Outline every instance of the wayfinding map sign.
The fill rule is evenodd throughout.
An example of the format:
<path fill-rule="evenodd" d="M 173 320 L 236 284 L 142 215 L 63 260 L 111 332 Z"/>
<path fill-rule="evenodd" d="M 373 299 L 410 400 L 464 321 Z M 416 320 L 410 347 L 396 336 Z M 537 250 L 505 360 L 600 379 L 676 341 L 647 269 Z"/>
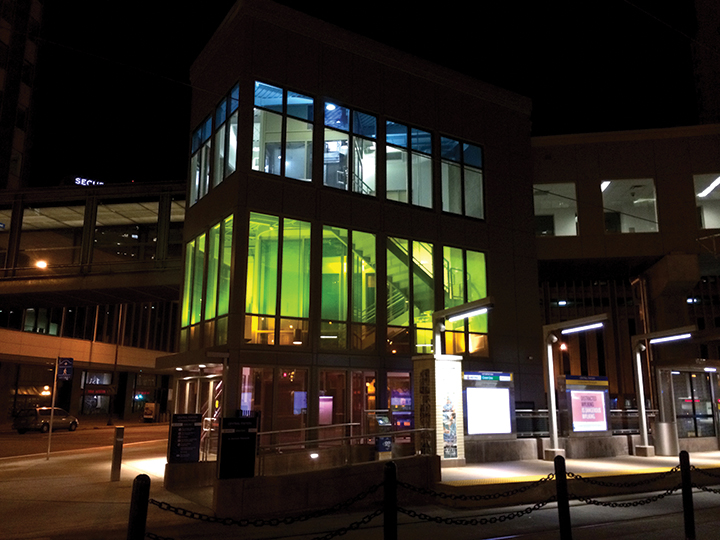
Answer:
<path fill-rule="evenodd" d="M 170 442 L 168 452 L 168 463 L 190 463 L 199 461 L 201 435 L 202 429 L 202 414 L 173 414 L 171 423 Z"/>

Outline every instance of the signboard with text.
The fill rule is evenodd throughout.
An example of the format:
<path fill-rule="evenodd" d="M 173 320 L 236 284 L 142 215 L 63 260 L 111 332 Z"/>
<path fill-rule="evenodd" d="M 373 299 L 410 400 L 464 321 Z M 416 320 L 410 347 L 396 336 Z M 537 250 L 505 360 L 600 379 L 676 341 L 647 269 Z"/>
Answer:
<path fill-rule="evenodd" d="M 577 390 L 570 390 L 570 396 L 572 416 L 573 430 L 577 432 L 600 431 L 607 431 L 607 425 L 605 403 L 605 391 Z"/>
<path fill-rule="evenodd" d="M 168 450 L 168 463 L 190 463 L 199 461 L 202 426 L 202 414 L 173 414 L 170 429 L 170 442 Z"/>

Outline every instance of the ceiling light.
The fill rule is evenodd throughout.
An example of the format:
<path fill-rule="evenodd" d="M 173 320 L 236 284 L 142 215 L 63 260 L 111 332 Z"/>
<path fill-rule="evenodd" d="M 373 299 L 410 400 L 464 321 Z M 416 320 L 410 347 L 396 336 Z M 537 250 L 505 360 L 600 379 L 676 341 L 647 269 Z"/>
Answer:
<path fill-rule="evenodd" d="M 601 184 L 601 192 L 604 192 L 610 184 L 612 182 L 608 181 L 603 181 Z"/>

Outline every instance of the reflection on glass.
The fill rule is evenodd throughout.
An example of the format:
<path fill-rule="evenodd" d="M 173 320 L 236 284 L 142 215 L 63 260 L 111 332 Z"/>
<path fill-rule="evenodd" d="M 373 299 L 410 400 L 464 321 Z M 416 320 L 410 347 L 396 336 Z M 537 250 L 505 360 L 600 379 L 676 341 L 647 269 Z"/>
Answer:
<path fill-rule="evenodd" d="M 609 233 L 629 233 L 658 232 L 658 227 L 656 209 L 656 199 L 654 183 L 653 179 L 633 179 L 629 180 L 612 180 L 604 181 L 601 185 L 605 218 L 605 230 Z"/>
<path fill-rule="evenodd" d="M 574 183 L 561 183 L 557 184 L 534 184 L 534 208 L 537 236 L 576 236 L 578 232 L 577 223 L 577 203 Z"/>

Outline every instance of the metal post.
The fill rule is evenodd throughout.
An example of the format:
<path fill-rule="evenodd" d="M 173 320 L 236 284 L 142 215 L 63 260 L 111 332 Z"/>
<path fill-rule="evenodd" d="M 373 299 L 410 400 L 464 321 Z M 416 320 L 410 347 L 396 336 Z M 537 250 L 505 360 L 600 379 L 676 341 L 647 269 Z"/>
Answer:
<path fill-rule="evenodd" d="M 561 540 L 572 540 L 572 532 L 569 505 L 569 496 L 567 484 L 566 467 L 564 456 L 556 456 L 554 459 L 557 501 L 559 525 L 560 537 Z"/>
<path fill-rule="evenodd" d="M 397 499 L 397 469 L 396 465 L 393 461 L 389 461 L 384 468 L 384 518 L 383 529 L 384 533 L 383 540 L 397 540 L 398 536 Z"/>
<path fill-rule="evenodd" d="M 46 460 L 49 460 L 50 456 L 51 444 L 51 439 L 53 430 L 54 418 L 54 412 L 56 401 L 57 381 L 58 375 L 59 357 L 56 357 L 54 369 L 53 389 L 52 394 L 51 406 L 50 423 L 48 433 L 48 440 L 47 453 Z"/>
<path fill-rule="evenodd" d="M 150 483 L 151 483 L 149 476 L 145 474 L 141 474 L 136 477 L 133 483 L 128 525 L 127 540 L 144 540 L 149 500 Z"/>
<path fill-rule="evenodd" d="M 116 426 L 115 429 L 113 450 L 111 472 L 111 481 L 119 481 L 120 477 L 122 457 L 124 436 L 124 426 Z"/>
<path fill-rule="evenodd" d="M 688 452 L 683 450 L 679 453 L 681 472 L 683 510 L 684 518 L 685 540 L 695 540 L 696 537 L 694 515 L 694 509 L 692 493 L 692 483 L 689 456 Z"/>

